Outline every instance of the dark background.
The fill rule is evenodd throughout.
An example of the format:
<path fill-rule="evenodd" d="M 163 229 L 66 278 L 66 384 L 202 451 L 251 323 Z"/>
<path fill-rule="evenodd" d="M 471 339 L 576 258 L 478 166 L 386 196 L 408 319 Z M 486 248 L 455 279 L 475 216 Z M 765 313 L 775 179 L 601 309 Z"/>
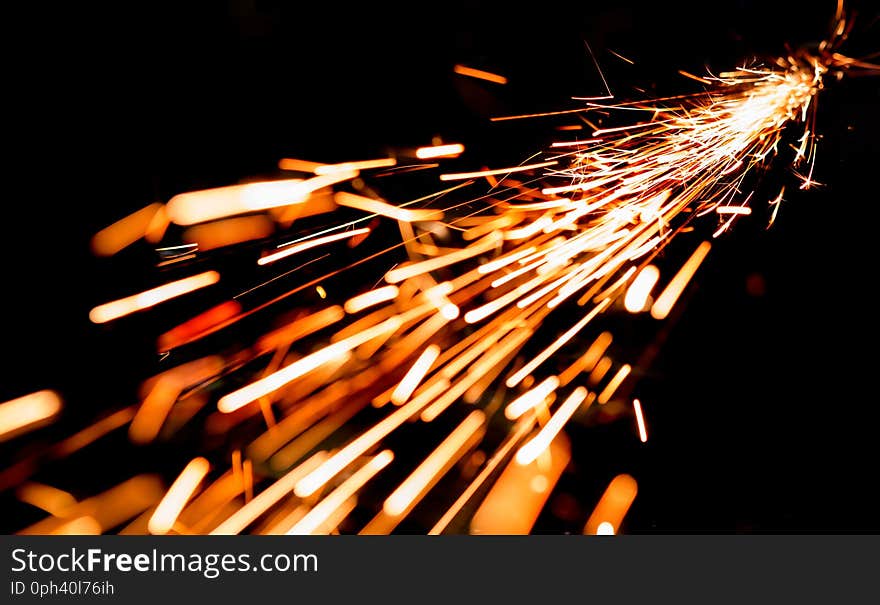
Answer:
<path fill-rule="evenodd" d="M 544 2 L 521 7 L 512 2 L 368 3 L 358 5 L 230 0 L 226 2 L 142 2 L 81 6 L 38 4 L 12 11 L 5 20 L 5 187 L 3 205 L 3 362 L 0 366 L 0 401 L 42 388 L 58 388 L 83 416 L 112 403 L 113 384 L 136 383 L 144 353 L 121 337 L 109 342 L 88 325 L 87 312 L 110 292 L 137 291 L 136 268 L 119 284 L 120 268 L 91 259 L 87 241 L 96 230 L 137 208 L 188 189 L 228 184 L 254 174 L 271 173 L 280 156 L 331 162 L 376 157 L 388 146 L 424 146 L 434 135 L 465 143 L 473 162 L 500 165 L 524 159 L 557 134 L 543 121 L 513 126 L 488 123 L 488 116 L 574 107 L 569 96 L 602 94 L 603 88 L 583 41 L 587 40 L 620 98 L 639 97 L 633 85 L 657 94 L 694 90 L 676 71 L 724 70 L 752 57 L 774 56 L 791 45 L 811 44 L 825 36 L 835 3 L 771 2 Z M 877 191 L 880 91 L 876 77 L 834 83 L 818 102 L 821 140 L 815 177 L 824 187 L 800 193 L 791 179 L 777 225 L 767 232 L 763 218 L 744 221 L 715 248 L 701 271 L 687 308 L 639 387 L 652 438 L 616 469 L 605 461 L 602 472 L 632 472 L 641 489 L 625 528 L 631 532 L 877 532 L 878 497 L 876 261 Z M 870 1 L 852 4 L 861 14 L 848 52 L 857 56 L 878 50 L 877 10 Z M 501 87 L 452 75 L 456 62 L 505 74 L 511 83 Z M 602 439 L 574 428 L 576 452 L 586 473 Z M 632 67 L 609 55 L 608 48 L 637 61 Z"/>

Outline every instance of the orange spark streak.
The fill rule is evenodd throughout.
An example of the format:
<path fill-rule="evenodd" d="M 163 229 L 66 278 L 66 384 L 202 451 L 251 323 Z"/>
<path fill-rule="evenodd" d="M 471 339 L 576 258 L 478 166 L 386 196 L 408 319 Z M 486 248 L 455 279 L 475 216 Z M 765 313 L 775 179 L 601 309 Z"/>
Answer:
<path fill-rule="evenodd" d="M 489 72 L 465 66 L 460 64 L 454 66 L 454 72 L 460 75 L 476 78 L 503 85 L 507 83 L 508 81 L 506 77 Z"/>
<path fill-rule="evenodd" d="M 291 179 L 244 184 L 184 193 L 175 196 L 168 202 L 167 211 L 172 222 L 181 225 L 190 225 L 235 215 L 307 202 L 310 194 L 324 187 L 355 178 L 358 171 L 340 171 L 305 179 Z"/>
<path fill-rule="evenodd" d="M 442 256 L 399 267 L 388 272 L 385 277 L 386 281 L 393 284 L 420 275 L 478 256 L 487 252 L 496 246 L 500 237 L 497 232 L 493 232 L 466 248 L 447 253 Z"/>
<path fill-rule="evenodd" d="M 53 391 L 47 390 L 41 390 L 0 404 L 0 442 L 6 441 L 16 435 L 32 429 L 49 420 L 60 412 L 62 405 L 59 395 Z"/>
<path fill-rule="evenodd" d="M 355 237 L 361 235 L 369 234 L 372 230 L 368 227 L 303 241 L 280 249 L 258 259 L 257 264 L 263 266 L 298 253 L 333 242 Z"/>
<path fill-rule="evenodd" d="M 56 517 L 60 517 L 65 516 L 66 512 L 76 505 L 76 499 L 69 493 L 63 490 L 47 485 L 38 483 L 31 482 L 23 485 L 16 491 L 16 495 L 19 500 L 41 509 Z"/>
<path fill-rule="evenodd" d="M 411 210 L 398 207 L 379 200 L 345 192 L 339 192 L 333 197 L 339 206 L 349 207 L 387 217 L 407 223 L 422 221 L 439 220 L 443 218 L 443 212 L 438 210 Z"/>
<path fill-rule="evenodd" d="M 98 232 L 92 239 L 92 249 L 95 254 L 101 256 L 110 256 L 135 242 L 148 233 L 150 226 L 157 214 L 163 209 L 163 204 L 154 203 L 125 217 Z"/>
<path fill-rule="evenodd" d="M 197 457 L 188 464 L 173 483 L 155 510 L 148 523 L 148 529 L 151 534 L 157 535 L 166 534 L 171 530 L 182 510 L 210 469 L 210 463 L 204 457 Z"/>
<path fill-rule="evenodd" d="M 284 158 L 279 161 L 278 166 L 281 170 L 304 172 L 314 173 L 316 169 L 324 165 L 325 164 L 298 159 L 288 158 Z"/>
<path fill-rule="evenodd" d="M 456 157 L 465 151 L 464 145 L 458 144 L 445 144 L 443 145 L 439 145 L 427 147 L 421 147 L 416 150 L 416 157 L 420 159 L 447 158 Z"/>
<path fill-rule="evenodd" d="M 218 282 L 221 276 L 215 271 L 207 271 L 202 273 L 165 284 L 138 294 L 100 305 L 92 309 L 89 314 L 90 320 L 94 323 L 105 323 L 136 312 L 141 311 L 166 301 L 214 284 Z"/>
<path fill-rule="evenodd" d="M 396 405 L 400 405 L 406 402 L 410 397 L 429 370 L 440 354 L 441 350 L 439 346 L 433 344 L 428 346 L 413 364 L 395 389 L 391 395 L 391 401 Z"/>
<path fill-rule="evenodd" d="M 514 420 L 520 417 L 527 411 L 537 406 L 557 388 L 559 382 L 557 376 L 551 376 L 510 403 L 505 409 L 505 416 L 510 420 Z"/>
<path fill-rule="evenodd" d="M 637 484 L 635 479 L 625 473 L 615 477 L 606 489 L 586 524 L 583 533 L 594 535 L 598 534 L 599 526 L 604 523 L 610 524 L 614 533 L 618 531 L 625 515 L 629 509 L 637 493 Z"/>
<path fill-rule="evenodd" d="M 336 164 L 323 164 L 315 167 L 313 171 L 316 175 L 322 176 L 335 174 L 356 172 L 363 170 L 396 166 L 396 158 L 379 158 L 381 159 L 347 162 Z"/>
<path fill-rule="evenodd" d="M 380 303 L 389 301 L 395 299 L 398 295 L 399 291 L 398 287 L 391 285 L 377 288 L 360 295 L 354 296 L 344 303 L 344 310 L 350 314 L 355 314 L 365 309 Z"/>
<path fill-rule="evenodd" d="M 588 397 L 588 390 L 583 387 L 578 387 L 569 396 L 540 431 L 517 451 L 516 460 L 520 465 L 527 465 L 536 460 L 550 445 L 568 421 Z"/>
<path fill-rule="evenodd" d="M 312 535 L 320 533 L 327 534 L 336 527 L 329 527 L 327 521 L 336 510 L 340 507 L 379 472 L 395 458 L 391 450 L 384 450 L 372 458 L 320 502 L 287 532 L 287 535 Z"/>
<path fill-rule="evenodd" d="M 634 399 L 633 402 L 634 413 L 636 418 L 640 441 L 643 443 L 647 442 L 647 433 L 641 404 L 638 399 Z"/>
<path fill-rule="evenodd" d="M 327 457 L 326 452 L 320 451 L 287 473 L 227 518 L 211 532 L 211 535 L 234 535 L 239 533 L 252 523 L 261 515 L 292 491 L 296 483 L 304 476 L 323 462 Z"/>
<path fill-rule="evenodd" d="M 697 248 L 661 293 L 651 308 L 651 315 L 656 319 L 660 320 L 666 317 L 705 258 L 711 248 L 711 243 L 704 241 Z"/>
<path fill-rule="evenodd" d="M 752 211 L 751 212 L 751 208 L 744 206 L 720 206 L 716 208 L 716 213 L 723 215 L 750 215 Z"/>
<path fill-rule="evenodd" d="M 637 313 L 641 312 L 645 309 L 650 293 L 654 286 L 660 278 L 660 271 L 655 265 L 647 265 L 640 271 L 627 290 L 624 300 L 624 305 L 627 311 L 631 313 Z"/>
<path fill-rule="evenodd" d="M 382 334 L 396 330 L 401 324 L 400 317 L 394 316 L 374 327 L 327 346 L 290 364 L 284 368 L 250 384 L 222 397 L 218 402 L 218 409 L 223 412 L 229 413 L 251 402 L 268 395 L 295 379 L 346 353 Z"/>
<path fill-rule="evenodd" d="M 408 513 L 415 505 L 463 453 L 463 449 L 480 433 L 486 423 L 486 415 L 480 410 L 474 410 L 449 435 L 392 493 L 384 502 L 383 507 L 385 514 L 393 516 L 402 516 Z"/>
<path fill-rule="evenodd" d="M 632 368 L 629 364 L 624 364 L 611 379 L 599 395 L 597 400 L 599 404 L 604 404 L 608 402 L 614 394 L 620 385 L 630 373 Z"/>
<path fill-rule="evenodd" d="M 481 177 L 515 173 L 544 168 L 555 165 L 559 162 L 552 160 L 533 164 L 497 169 L 490 169 L 479 171 L 463 173 L 458 173 L 444 174 L 440 175 L 440 180 L 445 181 L 462 180 Z"/>
<path fill-rule="evenodd" d="M 570 441 L 564 434 L 559 434 L 551 443 L 549 451 L 549 465 L 543 465 L 536 461 L 528 465 L 518 464 L 515 459 L 511 460 L 489 492 L 472 519 L 470 525 L 470 534 L 509 535 L 524 535 L 530 532 L 551 492 L 569 461 L 571 456 Z"/>
<path fill-rule="evenodd" d="M 378 423 L 358 436 L 299 481 L 294 488 L 295 494 L 302 498 L 312 495 L 329 480 L 354 461 L 358 456 L 362 455 L 419 411 L 427 402 L 422 398 L 417 397 L 406 404 L 397 409 Z"/>
<path fill-rule="evenodd" d="M 512 388 L 519 384 L 522 380 L 573 338 L 579 332 L 597 315 L 603 311 L 608 305 L 608 300 L 603 303 L 599 304 L 569 330 L 558 338 L 548 347 L 514 374 L 507 379 L 506 384 L 507 388 Z"/>

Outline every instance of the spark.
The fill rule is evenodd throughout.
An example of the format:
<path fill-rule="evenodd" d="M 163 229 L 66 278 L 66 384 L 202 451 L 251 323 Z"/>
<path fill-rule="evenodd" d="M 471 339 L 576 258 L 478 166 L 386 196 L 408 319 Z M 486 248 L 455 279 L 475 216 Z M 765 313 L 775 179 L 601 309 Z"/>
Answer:
<path fill-rule="evenodd" d="M 535 437 L 530 440 L 517 451 L 516 459 L 519 464 L 526 465 L 536 460 L 541 453 L 545 451 L 556 436 L 588 397 L 588 390 L 583 387 L 578 387 L 569 396 Z"/>
<path fill-rule="evenodd" d="M 583 534 L 598 535 L 600 526 L 611 534 L 618 533 L 622 522 L 637 494 L 637 483 L 634 478 L 626 474 L 616 475 L 610 483 L 603 494 L 585 525 Z"/>
<path fill-rule="evenodd" d="M 441 352 L 440 346 L 435 345 L 429 345 L 412 365 L 391 395 L 391 401 L 397 405 L 400 405 L 406 402 L 439 356 Z"/>
<path fill-rule="evenodd" d="M 599 404 L 604 404 L 608 402 L 614 394 L 620 385 L 630 373 L 632 368 L 629 364 L 624 364 L 609 381 L 606 386 L 599 395 L 597 399 Z"/>
<path fill-rule="evenodd" d="M 381 159 L 347 162 L 336 164 L 322 164 L 314 167 L 313 172 L 317 175 L 322 176 L 326 175 L 354 173 L 364 170 L 379 168 L 391 167 L 396 165 L 396 158 L 379 158 Z"/>
<path fill-rule="evenodd" d="M 559 382 L 557 376 L 551 376 L 510 403 L 505 410 L 505 416 L 510 420 L 515 420 L 521 416 L 527 411 L 537 406 L 557 388 Z"/>
<path fill-rule="evenodd" d="M 318 504 L 287 532 L 287 535 L 309 535 L 319 533 L 329 533 L 335 527 L 330 527 L 327 523 L 333 512 L 343 505 L 364 485 L 393 460 L 394 456 L 391 450 L 385 450 L 372 458 Z"/>
<path fill-rule="evenodd" d="M 383 509 L 386 514 L 392 516 L 402 516 L 411 509 L 431 486 L 446 472 L 468 442 L 473 440 L 485 423 L 486 417 L 482 411 L 475 410 L 457 427 L 448 436 L 400 485 L 384 502 Z"/>
<path fill-rule="evenodd" d="M 624 305 L 627 311 L 631 313 L 638 313 L 644 310 L 652 289 L 660 277 L 660 271 L 655 265 L 647 265 L 639 272 L 627 290 L 624 300 Z"/>
<path fill-rule="evenodd" d="M 300 479 L 313 469 L 320 465 L 327 457 L 326 452 L 321 451 L 290 471 L 228 517 L 210 533 L 214 535 L 234 535 L 242 531 L 281 499 L 288 495 Z"/>
<path fill-rule="evenodd" d="M 711 248 L 711 243 L 703 241 L 696 249 L 661 293 L 651 308 L 651 315 L 656 319 L 660 320 L 666 317 L 705 258 Z"/>
<path fill-rule="evenodd" d="M 387 217 L 407 223 L 431 220 L 439 220 L 443 218 L 443 212 L 431 210 L 410 210 L 397 207 L 381 201 L 345 192 L 340 192 L 335 195 L 335 200 L 338 205 L 349 207 Z"/>
<path fill-rule="evenodd" d="M 641 443 L 647 443 L 647 433 L 641 404 L 638 399 L 633 399 L 633 405 L 634 411 L 637 422 L 637 426 Z"/>
<path fill-rule="evenodd" d="M 295 254 L 330 243 L 342 240 L 353 238 L 360 235 L 370 234 L 371 228 L 362 228 L 354 230 L 304 241 L 294 244 L 262 257 L 257 262 L 258 265 L 264 266 Z"/>
<path fill-rule="evenodd" d="M 552 160 L 538 163 L 498 169 L 489 169 L 478 171 L 462 173 L 446 174 L 440 175 L 440 181 L 465 180 L 475 178 L 509 174 L 530 171 L 556 165 L 558 161 Z"/>
<path fill-rule="evenodd" d="M 49 420 L 60 412 L 62 405 L 59 395 L 53 391 L 47 390 L 41 390 L 0 404 L 0 442 L 5 441 L 15 435 L 33 428 Z"/>
<path fill-rule="evenodd" d="M 371 290 L 363 294 L 353 297 L 344 303 L 344 310 L 350 314 L 356 314 L 372 306 L 395 299 L 399 293 L 399 289 L 395 286 L 389 285 Z"/>
<path fill-rule="evenodd" d="M 141 293 L 97 306 L 90 311 L 89 318 L 94 323 L 106 323 L 133 313 L 144 310 L 161 303 L 217 283 L 221 275 L 215 271 L 207 271 L 202 273 L 165 284 Z"/>
<path fill-rule="evenodd" d="M 29 482 L 36 457 L 5 473 L 24 499 L 66 516 L 40 521 L 25 532 L 107 531 L 127 521 L 126 533 L 331 533 L 359 506 L 360 491 L 389 464 L 405 478 L 390 494 L 380 494 L 381 507 L 361 533 L 390 533 L 472 448 L 481 448 L 462 467 L 477 459 L 457 495 L 430 531 L 440 533 L 468 508 L 472 533 L 524 533 L 531 530 L 571 455 L 565 427 L 580 410 L 612 401 L 634 368 L 612 360 L 605 322 L 620 309 L 667 318 L 710 251 L 710 242 L 702 242 L 651 304 L 669 246 L 716 216 L 718 237 L 751 211 L 747 176 L 784 151 L 787 126 L 804 125 L 792 163 L 809 162 L 801 188 L 812 187 L 816 152 L 814 100 L 828 71 L 861 66 L 835 53 L 833 39 L 819 57 L 800 51 L 769 65 L 749 65 L 717 75 L 682 74 L 701 84 L 699 93 L 646 101 L 618 102 L 611 96 L 575 99 L 584 105 L 572 110 L 493 118 L 499 120 L 575 114 L 593 130 L 590 139 L 561 141 L 511 167 L 436 174 L 440 180 L 464 182 L 399 205 L 382 198 L 374 178 L 437 165 L 397 166 L 397 157 L 425 159 L 456 157 L 465 152 L 462 144 L 440 144 L 392 153 L 385 158 L 329 164 L 284 158 L 278 168 L 303 173 L 303 178 L 248 183 L 175 195 L 166 205 L 152 204 L 97 233 L 91 242 L 96 255 L 110 256 L 142 239 L 158 245 L 159 266 L 221 257 L 225 248 L 255 249 L 278 232 L 257 263 L 261 266 L 342 241 L 355 253 L 382 242 L 375 234 L 397 229 L 401 240 L 353 259 L 347 266 L 316 275 L 329 247 L 288 271 L 278 271 L 241 285 L 232 300 L 214 303 L 158 336 L 164 371 L 143 383 L 141 404 L 115 412 L 49 449 L 46 459 L 68 455 L 127 423 L 131 442 L 159 442 L 185 425 L 203 421 L 207 443 L 234 438 L 235 454 L 218 455 L 226 472 L 198 493 L 212 466 L 204 456 L 193 459 L 165 492 L 157 481 L 140 475 L 80 503 L 37 488 Z M 218 271 L 207 271 L 93 308 L 89 319 L 102 324 L 219 282 Z M 45 391 L 0 406 L 0 440 L 56 416 L 61 406 L 56 394 Z M 635 479 L 623 474 L 611 481 L 583 532 L 617 534 L 636 493 Z M 413 425 L 443 433 L 435 447 L 413 471 L 388 448 L 393 434 Z M 183 363 L 187 345 L 210 335 L 223 352 Z M 503 84 L 505 77 L 459 65 L 455 73 Z M 648 440 L 640 401 L 632 404 L 641 442 Z M 245 342 L 230 346 L 222 331 L 236 323 Z M 291 237 L 289 229 L 303 219 L 330 214 Z M 373 263 L 386 273 L 361 276 L 356 273 Z M 604 118 L 614 113 L 635 119 L 623 124 Z M 491 429 L 507 435 L 501 442 L 485 437 Z M 771 203 L 774 222 L 784 190 Z M 601 410 L 608 417 L 625 407 L 610 405 Z M 474 187 L 489 182 L 488 192 L 473 196 Z M 587 112 L 599 112 L 603 119 L 588 120 Z M 360 172 L 391 167 L 379 175 Z"/>
<path fill-rule="evenodd" d="M 465 149 L 464 145 L 460 144 L 445 144 L 428 147 L 421 147 L 416 150 L 416 157 L 420 159 L 451 158 L 459 156 Z"/>
<path fill-rule="evenodd" d="M 198 486 L 210 470 L 210 463 L 203 457 L 197 457 L 188 464 L 174 482 L 155 510 L 148 523 L 148 528 L 151 534 L 166 534 L 172 529 L 180 513 Z"/>
<path fill-rule="evenodd" d="M 303 203 L 307 201 L 311 193 L 325 187 L 354 178 L 359 174 L 355 171 L 341 171 L 305 179 L 290 179 L 229 186 L 180 194 L 171 199 L 166 206 L 171 222 L 181 225 L 190 225 L 234 215 Z"/>
<path fill-rule="evenodd" d="M 482 70 L 461 65 L 456 65 L 454 68 L 454 72 L 458 74 L 488 81 L 494 83 L 503 85 L 507 83 L 508 81 L 506 77 Z"/>
<path fill-rule="evenodd" d="M 153 226 L 152 240 L 157 241 L 162 238 L 154 226 L 162 222 L 162 217 L 156 218 L 160 213 L 164 214 L 164 204 L 154 203 L 123 218 L 98 232 L 92 239 L 92 251 L 99 256 L 111 256 L 142 238 L 148 236 Z"/>

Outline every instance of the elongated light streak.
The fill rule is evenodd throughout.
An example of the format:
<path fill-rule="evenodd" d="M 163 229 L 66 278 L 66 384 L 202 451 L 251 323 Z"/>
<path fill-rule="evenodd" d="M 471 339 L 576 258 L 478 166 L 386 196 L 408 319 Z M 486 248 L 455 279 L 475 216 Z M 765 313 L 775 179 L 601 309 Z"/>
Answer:
<path fill-rule="evenodd" d="M 533 164 L 497 169 L 490 169 L 479 171 L 460 173 L 440 174 L 440 180 L 445 181 L 462 180 L 490 176 L 521 172 L 549 167 L 559 163 L 555 161 L 547 161 Z"/>
<path fill-rule="evenodd" d="M 293 490 L 295 485 L 301 478 L 324 462 L 327 458 L 327 452 L 319 451 L 311 457 L 291 470 L 227 518 L 211 532 L 211 535 L 234 535 L 239 533 Z"/>
<path fill-rule="evenodd" d="M 329 494 L 287 532 L 287 535 L 311 535 L 322 529 L 326 529 L 326 534 L 334 528 L 322 528 L 330 516 L 370 480 L 393 460 L 394 456 L 392 450 L 384 450 L 371 459 Z"/>
<path fill-rule="evenodd" d="M 588 396 L 588 390 L 583 387 L 577 387 L 569 396 L 538 433 L 518 450 L 516 454 L 516 461 L 522 465 L 529 464 L 537 459 L 539 455 L 547 449 L 558 434 L 578 409 Z"/>
<path fill-rule="evenodd" d="M 508 378 L 505 385 L 509 388 L 514 387 L 539 366 L 567 343 L 579 332 L 597 315 L 606 308 L 610 301 L 606 300 L 595 307 L 577 323 L 538 355 L 526 364 L 518 371 Z"/>
<path fill-rule="evenodd" d="M 257 260 L 257 264 L 263 266 L 304 251 L 310 249 L 330 243 L 370 233 L 372 229 L 368 228 L 363 228 L 304 241 L 280 249 Z"/>
<path fill-rule="evenodd" d="M 171 199 L 167 205 L 168 215 L 172 222 L 181 225 L 190 225 L 235 215 L 304 203 L 315 190 L 357 177 L 357 171 L 341 171 L 305 179 L 291 179 L 236 185 L 179 194 Z"/>
<path fill-rule="evenodd" d="M 356 172 L 363 170 L 396 166 L 396 158 L 378 158 L 380 159 L 358 161 L 346 162 L 335 164 L 322 164 L 314 167 L 313 173 L 320 176 L 335 174 Z"/>
<path fill-rule="evenodd" d="M 348 207 L 391 218 L 398 221 L 409 223 L 421 221 L 438 220 L 443 218 L 443 212 L 439 210 L 423 209 L 412 210 L 399 207 L 379 200 L 345 192 L 339 192 L 333 197 L 338 205 Z"/>
<path fill-rule="evenodd" d="M 634 399 L 633 402 L 634 413 L 636 418 L 640 441 L 643 443 L 647 442 L 647 435 L 645 423 L 641 404 L 639 399 Z"/>
<path fill-rule="evenodd" d="M 148 308 L 174 298 L 217 283 L 220 278 L 219 273 L 212 270 L 162 285 L 144 292 L 100 305 L 90 310 L 89 317 L 92 322 L 98 324 L 105 323 Z"/>
<path fill-rule="evenodd" d="M 427 347 L 413 364 L 392 393 L 391 398 L 392 404 L 401 405 L 407 401 L 429 370 L 440 354 L 441 350 L 439 346 L 432 344 Z"/>
<path fill-rule="evenodd" d="M 427 147 L 421 147 L 416 150 L 416 157 L 420 159 L 430 159 L 437 158 L 456 157 L 465 151 L 464 145 L 460 144 L 445 144 L 443 145 L 439 145 Z"/>
<path fill-rule="evenodd" d="M 351 298 L 344 303 L 344 309 L 346 313 L 355 314 L 365 309 L 380 303 L 392 300 L 398 296 L 399 290 L 397 286 L 391 285 L 377 288 Z"/>
<path fill-rule="evenodd" d="M 598 403 L 603 404 L 607 403 L 614 394 L 620 385 L 630 373 L 632 368 L 629 364 L 624 364 L 609 381 L 597 398 Z"/>
<path fill-rule="evenodd" d="M 454 66 L 454 72 L 458 74 L 483 80 L 503 85 L 508 81 L 506 77 L 483 70 L 482 70 L 458 64 Z"/>
<path fill-rule="evenodd" d="M 402 515 L 409 511 L 440 478 L 461 454 L 463 449 L 485 425 L 486 415 L 480 410 L 473 410 L 449 435 L 395 490 L 384 502 L 383 509 L 386 514 L 394 516 Z"/>
<path fill-rule="evenodd" d="M 600 527 L 605 523 L 609 524 L 614 533 L 618 532 L 624 517 L 635 498 L 638 490 L 636 480 L 628 474 L 621 474 L 614 478 L 604 492 L 587 522 L 583 534 L 597 535 Z M 607 526 L 603 527 L 607 532 Z"/>
<path fill-rule="evenodd" d="M 429 259 L 409 265 L 396 268 L 388 272 L 385 277 L 387 282 L 394 284 L 425 273 L 481 255 L 490 250 L 497 245 L 500 237 L 497 232 L 493 232 L 468 247 L 450 252 L 439 257 Z"/>
<path fill-rule="evenodd" d="M 665 288 L 652 306 L 651 311 L 651 316 L 658 320 L 664 319 L 669 313 L 712 247 L 707 240 L 700 244 Z"/>
<path fill-rule="evenodd" d="M 328 459 L 297 482 L 294 491 L 297 496 L 303 498 L 310 496 L 333 477 L 389 434 L 408 420 L 431 400 L 426 397 L 422 398 L 418 396 L 399 408 L 369 429 L 359 435 L 355 439 L 332 455 Z M 441 392 L 449 384 L 437 383 L 441 388 Z"/>
<path fill-rule="evenodd" d="M 344 354 L 382 334 L 396 330 L 401 324 L 400 317 L 394 316 L 375 326 L 357 333 L 349 337 L 327 346 L 290 364 L 282 369 L 222 397 L 218 402 L 218 409 L 222 412 L 229 413 L 277 390 L 297 378 Z"/>
<path fill-rule="evenodd" d="M 189 462 L 171 486 L 148 521 L 148 529 L 151 534 L 158 535 L 166 534 L 171 530 L 184 507 L 190 499 L 198 486 L 210 470 L 210 463 L 203 457 L 198 457 Z"/>
<path fill-rule="evenodd" d="M 639 272 L 627 290 L 624 299 L 624 306 L 627 311 L 631 313 L 638 313 L 645 310 L 646 305 L 652 289 L 660 278 L 660 271 L 655 265 L 647 265 Z"/>
<path fill-rule="evenodd" d="M 62 403 L 58 394 L 50 390 L 41 390 L 0 404 L 0 442 L 4 441 L 21 431 L 33 428 L 38 424 L 51 418 L 61 411 Z"/>

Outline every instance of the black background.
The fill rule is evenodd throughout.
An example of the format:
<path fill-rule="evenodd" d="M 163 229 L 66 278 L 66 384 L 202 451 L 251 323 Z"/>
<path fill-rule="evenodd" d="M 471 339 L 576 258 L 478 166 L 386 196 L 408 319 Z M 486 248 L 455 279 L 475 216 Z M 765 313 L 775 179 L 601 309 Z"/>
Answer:
<path fill-rule="evenodd" d="M 227 184 L 249 175 L 271 172 L 280 156 L 332 162 L 377 156 L 388 145 L 424 145 L 435 135 L 464 142 L 473 156 L 498 165 L 528 156 L 555 134 L 539 122 L 515 128 L 489 124 L 489 115 L 571 108 L 570 96 L 602 94 L 602 84 L 583 42 L 588 40 L 618 97 L 638 95 L 630 86 L 657 86 L 657 94 L 692 89 L 676 71 L 724 70 L 747 58 L 784 53 L 785 44 L 810 44 L 824 37 L 834 7 L 798 2 L 545 2 L 521 7 L 511 2 L 365 3 L 359 6 L 230 0 L 226 2 L 139 2 L 89 6 L 40 4 L 13 10 L 5 20 L 5 189 L 3 205 L 3 356 L 0 391 L 3 400 L 42 388 L 57 388 L 84 413 L 105 405 L 101 385 L 140 376 L 138 355 L 117 338 L 112 347 L 88 325 L 87 312 L 110 292 L 134 290 L 139 276 L 129 274 L 125 285 L 110 283 L 121 275 L 90 259 L 87 240 L 96 230 L 128 212 L 188 189 Z M 876 77 L 835 83 L 820 99 L 820 147 L 815 177 L 824 187 L 788 195 L 775 228 L 766 231 L 762 220 L 745 221 L 710 255 L 686 310 L 645 379 L 643 392 L 652 438 L 629 470 L 639 479 L 640 493 L 626 526 L 630 532 L 878 531 L 877 495 L 876 288 L 877 179 L 880 95 Z M 854 56 L 878 50 L 877 10 L 871 1 L 851 4 L 862 13 L 849 50 Z M 511 83 L 503 88 L 453 76 L 456 62 L 504 73 Z M 631 68 L 608 53 L 608 48 L 637 61 Z M 761 296 L 745 285 L 763 282 Z"/>

